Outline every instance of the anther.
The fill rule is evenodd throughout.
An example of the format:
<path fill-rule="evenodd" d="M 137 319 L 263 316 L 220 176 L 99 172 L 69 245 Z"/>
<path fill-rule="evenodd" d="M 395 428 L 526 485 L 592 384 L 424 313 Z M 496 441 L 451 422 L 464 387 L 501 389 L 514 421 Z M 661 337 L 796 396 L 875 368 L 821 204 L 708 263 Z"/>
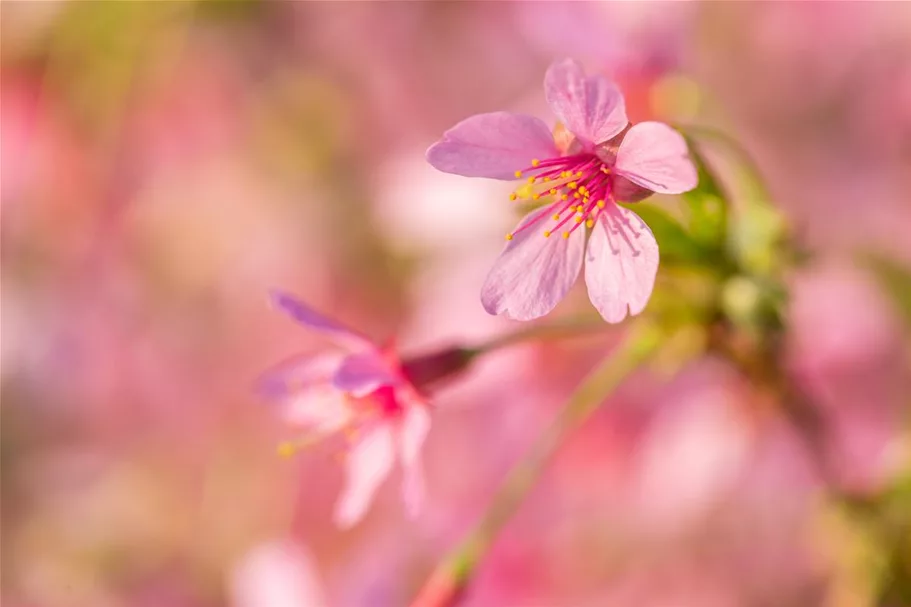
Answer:
<path fill-rule="evenodd" d="M 552 217 L 554 221 L 555 220 L 556 221 L 560 219 L 560 215 L 559 213 L 555 213 Z"/>
<path fill-rule="evenodd" d="M 535 167 L 539 166 L 540 162 L 538 159 L 532 159 L 531 163 L 533 167 Z"/>
<path fill-rule="evenodd" d="M 515 201 L 517 198 L 517 194 L 515 193 L 511 193 L 509 196 L 510 200 Z"/>
<path fill-rule="evenodd" d="M 572 182 L 569 182 L 567 187 L 568 187 L 571 189 L 575 189 L 579 186 L 578 185 L 575 181 L 570 181 Z"/>
<path fill-rule="evenodd" d="M 516 178 L 521 178 L 522 176 L 522 171 L 517 170 L 514 174 Z"/>
<path fill-rule="evenodd" d="M 558 191 L 554 188 L 551 188 L 549 191 L 549 192 L 551 195 L 555 195 L 557 192 Z"/>
<path fill-rule="evenodd" d="M 581 178 L 583 176 L 583 172 L 582 171 L 578 171 L 576 174 L 576 177 Z"/>
<path fill-rule="evenodd" d="M 505 235 L 505 240 L 509 241 L 513 240 L 513 234 L 510 233 Z"/>
<path fill-rule="evenodd" d="M 568 196 L 567 194 L 563 194 L 562 196 L 561 194 L 561 199 L 564 201 L 568 200 Z"/>
<path fill-rule="evenodd" d="M 575 218 L 575 222 L 578 223 L 582 223 L 583 219 L 583 217 L 582 216 L 578 216 Z"/>
<path fill-rule="evenodd" d="M 606 205 L 606 203 L 604 200 L 600 200 L 597 202 L 597 206 L 602 209 L 604 209 Z"/>
<path fill-rule="evenodd" d="M 588 219 L 586 222 L 586 227 L 591 228 L 594 226 L 594 220 L 592 219 Z"/>
<path fill-rule="evenodd" d="M 543 236 L 544 234 L 545 238 L 552 236 L 550 231 L 544 231 Z"/>
<path fill-rule="evenodd" d="M 533 176 L 529 177 L 528 178 L 528 183 L 531 184 L 535 183 L 536 178 Z"/>
<path fill-rule="evenodd" d="M 564 239 L 568 239 L 570 235 L 570 232 L 568 231 L 564 231 L 562 235 Z"/>
<path fill-rule="evenodd" d="M 281 457 L 285 458 L 289 458 L 293 456 L 297 450 L 297 447 L 291 442 L 281 442 L 277 447 L 277 452 Z"/>

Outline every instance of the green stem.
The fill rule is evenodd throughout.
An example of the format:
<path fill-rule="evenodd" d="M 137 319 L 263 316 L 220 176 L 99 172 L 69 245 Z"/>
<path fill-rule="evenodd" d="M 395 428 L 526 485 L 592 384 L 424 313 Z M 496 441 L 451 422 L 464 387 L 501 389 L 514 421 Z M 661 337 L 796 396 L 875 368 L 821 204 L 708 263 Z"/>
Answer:
<path fill-rule="evenodd" d="M 570 433 L 586 420 L 623 381 L 655 352 L 661 342 L 659 330 L 648 324 L 638 324 L 621 345 L 611 353 L 579 386 L 551 426 L 537 439 L 528 452 L 512 470 L 494 496 L 488 509 L 478 524 L 460 545 L 438 567 L 419 594 L 412 607 L 436 607 L 453 604 L 470 581 L 475 570 L 505 524 L 509 520 L 536 482 L 548 462 Z"/>
<path fill-rule="evenodd" d="M 600 332 L 613 327 L 599 318 L 595 320 L 577 317 L 551 323 L 538 325 L 508 333 L 468 349 L 475 355 L 486 353 L 524 341 L 572 336 L 577 333 L 586 334 L 592 332 Z"/>

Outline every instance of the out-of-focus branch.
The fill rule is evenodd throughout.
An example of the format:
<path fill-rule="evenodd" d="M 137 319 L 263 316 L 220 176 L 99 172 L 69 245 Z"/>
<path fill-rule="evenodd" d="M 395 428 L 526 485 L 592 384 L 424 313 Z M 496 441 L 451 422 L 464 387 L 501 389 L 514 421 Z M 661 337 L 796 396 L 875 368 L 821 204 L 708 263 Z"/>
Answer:
<path fill-rule="evenodd" d="M 434 387 L 446 379 L 451 379 L 466 369 L 477 358 L 492 351 L 524 342 L 576 337 L 603 332 L 612 326 L 606 323 L 599 317 L 593 318 L 589 316 L 584 318 L 577 317 L 533 326 L 510 332 L 474 346 L 452 346 L 427 354 L 410 357 L 403 361 L 402 371 L 412 384 L 422 389 Z"/>
<path fill-rule="evenodd" d="M 731 362 L 754 386 L 767 391 L 778 402 L 782 412 L 796 432 L 806 450 L 808 459 L 815 470 L 820 481 L 830 493 L 839 494 L 839 481 L 830 461 L 827 450 L 828 432 L 825 421 L 818 408 L 801 387 L 797 385 L 787 373 L 781 363 L 783 355 L 779 337 L 767 335 L 758 342 L 754 339 L 743 344 L 731 326 L 719 324 L 712 333 L 709 344 L 710 349 Z"/>
<path fill-rule="evenodd" d="M 494 496 L 486 513 L 458 548 L 451 553 L 435 570 L 411 607 L 441 607 L 454 605 L 469 584 L 474 572 L 496 538 L 501 528 L 511 517 L 532 488 L 550 459 L 571 432 L 587 419 L 626 378 L 656 352 L 661 342 L 660 330 L 650 325 L 640 324 L 634 326 L 625 340 L 583 381 L 554 422 L 536 441 L 520 462 L 515 466 Z"/>

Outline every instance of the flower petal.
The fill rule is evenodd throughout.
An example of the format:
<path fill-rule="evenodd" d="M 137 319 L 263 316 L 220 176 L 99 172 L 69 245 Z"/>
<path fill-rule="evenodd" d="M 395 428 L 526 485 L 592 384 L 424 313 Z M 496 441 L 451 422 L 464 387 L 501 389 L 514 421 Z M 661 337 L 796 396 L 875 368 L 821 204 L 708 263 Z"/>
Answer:
<path fill-rule="evenodd" d="M 546 73 L 544 82 L 546 98 L 556 116 L 578 137 L 592 144 L 603 143 L 620 133 L 628 123 L 623 96 L 614 84 L 601 75 L 587 76 L 579 63 L 568 58 L 552 64 Z"/>
<path fill-rule="evenodd" d="M 270 400 L 281 399 L 300 389 L 319 382 L 329 383 L 344 359 L 344 355 L 336 353 L 312 355 L 294 355 L 272 367 L 262 374 L 256 383 L 256 388 L 262 397 Z"/>
<path fill-rule="evenodd" d="M 641 312 L 647 303 L 653 289 L 659 261 L 658 245 L 650 229 L 634 212 L 612 204 L 598 217 L 589 239 L 586 261 L 585 277 L 590 299 L 595 307 L 606 321 L 616 323 L 622 321 L 628 314 L 635 315 Z"/>
<path fill-rule="evenodd" d="M 285 421 L 289 424 L 301 427 L 311 431 L 314 437 L 321 437 L 332 434 L 340 430 L 352 422 L 353 414 L 345 395 L 326 382 L 309 386 L 294 393 L 282 401 L 282 415 Z"/>
<path fill-rule="evenodd" d="M 481 177 L 505 180 L 515 180 L 515 172 L 530 167 L 533 159 L 551 158 L 559 155 L 555 147 L 552 134 L 545 123 L 536 117 L 506 112 L 496 112 L 472 116 L 460 122 L 444 133 L 443 138 L 428 149 L 426 155 L 428 162 L 440 171 L 471 177 Z"/>
<path fill-rule="evenodd" d="M 515 320 L 530 320 L 547 314 L 560 302 L 575 282 L 582 265 L 584 250 L 584 230 L 578 228 L 566 239 L 559 232 L 545 238 L 543 220 L 541 227 L 533 226 L 516 233 L 508 243 L 491 270 L 482 288 L 481 299 L 485 310 L 491 314 L 503 314 Z M 519 228 L 553 212 L 551 207 L 543 207 L 528 214 L 519 224 Z"/>
<path fill-rule="evenodd" d="M 403 470 L 403 497 L 407 511 L 412 516 L 416 515 L 423 504 L 425 493 L 423 470 L 420 458 L 420 452 L 431 425 L 430 415 L 425 404 L 416 401 L 407 406 L 399 431 L 399 455 Z"/>
<path fill-rule="evenodd" d="M 345 486 L 335 508 L 334 519 L 339 527 L 350 527 L 359 521 L 365 514 L 379 486 L 391 471 L 394 460 L 394 448 L 392 430 L 389 424 L 381 423 L 370 429 L 351 450 L 346 459 L 346 477 Z"/>
<path fill-rule="evenodd" d="M 309 328 L 322 333 L 333 339 L 341 345 L 354 349 L 373 348 L 372 343 L 360 333 L 318 313 L 302 302 L 289 294 L 278 290 L 273 290 L 270 294 L 273 305 L 290 316 L 298 322 Z"/>
<path fill-rule="evenodd" d="M 697 169 L 689 157 L 686 141 L 682 135 L 666 124 L 655 122 L 644 122 L 635 125 L 627 132 L 620 145 L 617 155 L 615 171 L 636 184 L 658 193 L 669 194 L 678 194 L 693 189 L 698 183 Z"/>
<path fill-rule="evenodd" d="M 374 391 L 380 387 L 394 385 L 400 381 L 379 353 L 375 351 L 369 351 L 363 353 L 350 355 L 344 359 L 332 378 L 332 384 L 338 390 L 349 393 L 356 397 L 362 397 Z"/>

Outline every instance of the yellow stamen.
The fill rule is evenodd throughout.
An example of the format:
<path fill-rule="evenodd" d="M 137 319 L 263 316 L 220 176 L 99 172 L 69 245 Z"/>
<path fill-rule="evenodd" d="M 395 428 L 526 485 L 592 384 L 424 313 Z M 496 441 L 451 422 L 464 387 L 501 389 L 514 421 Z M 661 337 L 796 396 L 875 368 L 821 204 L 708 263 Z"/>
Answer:
<path fill-rule="evenodd" d="M 583 176 L 583 172 L 582 171 L 578 171 L 576 174 L 576 177 L 581 178 Z"/>
<path fill-rule="evenodd" d="M 522 176 L 522 171 L 518 171 L 517 169 L 514 174 L 516 178 L 521 178 Z"/>
<path fill-rule="evenodd" d="M 541 197 L 540 196 L 538 193 L 536 193 L 532 195 L 532 199 L 537 200 Z"/>
<path fill-rule="evenodd" d="M 531 184 L 535 183 L 536 179 L 536 177 L 532 176 L 530 177 L 528 177 L 528 183 Z"/>
<path fill-rule="evenodd" d="M 290 442 L 282 442 L 277 447 L 277 454 L 284 458 L 289 458 L 293 456 L 297 450 L 296 446 Z"/>
<path fill-rule="evenodd" d="M 544 231 L 544 233 L 543 233 L 545 237 L 546 238 L 551 236 L 551 232 L 549 231 Z"/>
<path fill-rule="evenodd" d="M 307 448 L 315 444 L 319 441 L 319 437 L 314 435 L 306 435 L 297 439 L 285 441 L 279 444 L 276 449 L 278 454 L 284 458 L 289 458 L 296 454 L 300 450 Z"/>
<path fill-rule="evenodd" d="M 514 192 L 509 195 L 510 200 L 515 201 L 517 198 L 517 194 Z"/>
<path fill-rule="evenodd" d="M 602 209 L 605 208 L 606 204 L 607 203 L 603 200 L 599 200 L 597 203 L 597 206 Z"/>
<path fill-rule="evenodd" d="M 561 197 L 562 200 L 564 201 L 568 200 L 568 196 L 567 194 L 563 194 Z"/>
<path fill-rule="evenodd" d="M 571 189 L 576 189 L 578 185 L 575 181 L 570 181 L 572 182 L 569 182 L 567 187 L 568 187 Z"/>
<path fill-rule="evenodd" d="M 549 191 L 549 192 L 551 195 L 555 195 L 557 192 L 558 191 L 554 188 L 551 188 Z"/>
<path fill-rule="evenodd" d="M 509 241 L 513 240 L 513 234 L 509 233 L 510 234 L 506 234 L 505 238 L 508 242 Z"/>
<path fill-rule="evenodd" d="M 532 161 L 531 162 L 533 167 L 535 167 L 539 166 L 540 162 L 538 159 L 532 159 Z"/>
<path fill-rule="evenodd" d="M 582 223 L 583 219 L 583 217 L 582 216 L 578 216 L 575 218 L 575 222 L 578 223 Z"/>
<path fill-rule="evenodd" d="M 560 219 L 560 215 L 559 213 L 555 213 L 552 217 L 555 221 Z"/>
<path fill-rule="evenodd" d="M 594 220 L 590 219 L 589 218 L 586 222 L 586 227 L 591 228 L 594 226 Z"/>
<path fill-rule="evenodd" d="M 570 232 L 568 231 L 564 231 L 562 235 L 564 239 L 568 239 L 570 235 Z"/>
<path fill-rule="evenodd" d="M 579 199 L 581 198 L 581 194 L 579 192 L 575 192 L 574 195 L 575 198 Z"/>
<path fill-rule="evenodd" d="M 548 182 L 552 179 L 548 176 L 544 176 L 546 177 L 543 177 L 543 181 L 546 182 Z"/>

